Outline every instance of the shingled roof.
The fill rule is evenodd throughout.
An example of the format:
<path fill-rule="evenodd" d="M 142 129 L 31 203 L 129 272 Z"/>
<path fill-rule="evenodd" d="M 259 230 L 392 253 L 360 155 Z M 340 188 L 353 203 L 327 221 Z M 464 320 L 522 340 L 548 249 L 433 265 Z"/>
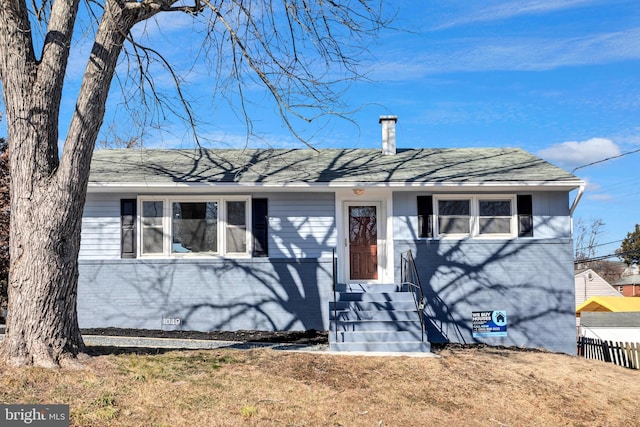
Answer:
<path fill-rule="evenodd" d="M 456 183 L 559 182 L 578 186 L 581 182 L 579 178 L 521 149 L 509 148 L 454 148 L 448 149 L 399 149 L 395 155 L 383 155 L 379 149 L 329 149 L 316 151 L 309 149 L 226 150 L 200 149 L 120 149 L 95 151 L 91 166 L 90 184 L 127 183 L 230 183 L 247 184 L 252 183 L 275 184 L 300 183 L 417 183 Z"/>

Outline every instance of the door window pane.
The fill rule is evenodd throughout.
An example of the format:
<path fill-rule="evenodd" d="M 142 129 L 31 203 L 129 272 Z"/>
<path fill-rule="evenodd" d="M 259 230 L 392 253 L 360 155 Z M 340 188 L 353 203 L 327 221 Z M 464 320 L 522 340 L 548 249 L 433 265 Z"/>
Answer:
<path fill-rule="evenodd" d="M 349 207 L 350 222 L 349 226 L 350 240 L 350 244 L 355 245 L 372 245 L 377 243 L 377 231 L 376 208 L 375 206 L 362 206 L 360 207 Z"/>

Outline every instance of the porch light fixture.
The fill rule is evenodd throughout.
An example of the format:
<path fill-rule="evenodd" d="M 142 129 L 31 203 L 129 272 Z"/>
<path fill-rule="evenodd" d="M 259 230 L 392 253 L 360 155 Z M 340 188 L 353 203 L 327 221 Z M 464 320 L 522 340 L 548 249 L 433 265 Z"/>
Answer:
<path fill-rule="evenodd" d="M 364 193 L 364 189 L 359 188 L 355 188 L 354 190 L 353 188 L 353 193 L 358 196 L 362 195 Z"/>

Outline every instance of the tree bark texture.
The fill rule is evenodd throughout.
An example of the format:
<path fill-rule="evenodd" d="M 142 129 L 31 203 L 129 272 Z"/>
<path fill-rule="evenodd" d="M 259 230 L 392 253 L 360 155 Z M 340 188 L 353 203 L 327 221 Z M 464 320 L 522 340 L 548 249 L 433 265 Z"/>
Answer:
<path fill-rule="evenodd" d="M 110 0 L 106 4 L 65 141 L 62 158 L 58 159 L 58 123 L 62 89 L 75 17 L 78 9 L 78 0 L 54 0 L 40 60 L 36 60 L 26 5 L 23 0 L 0 0 L 0 71 L 6 108 L 11 178 L 10 272 L 7 328 L 0 350 L 0 355 L 14 364 L 56 367 L 74 358 L 85 349 L 78 324 L 76 307 L 81 221 L 89 173 L 90 160 L 104 115 L 106 99 L 121 49 L 129 30 L 142 15 L 126 9 L 125 3 Z"/>

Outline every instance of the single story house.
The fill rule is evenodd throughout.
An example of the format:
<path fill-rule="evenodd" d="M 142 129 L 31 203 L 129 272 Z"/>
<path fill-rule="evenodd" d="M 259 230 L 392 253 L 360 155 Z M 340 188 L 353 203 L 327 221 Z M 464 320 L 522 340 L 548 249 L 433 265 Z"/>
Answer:
<path fill-rule="evenodd" d="M 395 116 L 382 116 L 382 149 L 195 149 L 185 150 L 143 149 L 96 150 L 92 162 L 83 220 L 79 266 L 78 313 L 81 328 L 108 327 L 204 330 L 332 330 L 331 341 L 398 340 L 404 326 L 419 318 L 429 341 L 477 342 L 532 347 L 575 353 L 575 306 L 573 276 L 572 216 L 585 185 L 581 179 L 518 148 L 396 149 Z M 415 319 L 408 321 L 410 309 L 395 301 L 410 288 Z M 348 334 L 359 328 L 375 327 L 387 333 Z M 384 313 L 384 325 L 372 310 L 398 310 Z M 405 279 L 409 268 L 418 279 Z"/>

